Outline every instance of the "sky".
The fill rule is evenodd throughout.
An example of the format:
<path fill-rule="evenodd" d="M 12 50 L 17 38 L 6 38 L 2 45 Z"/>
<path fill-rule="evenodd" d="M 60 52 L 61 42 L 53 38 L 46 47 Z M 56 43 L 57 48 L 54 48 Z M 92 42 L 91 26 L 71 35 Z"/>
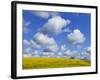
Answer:
<path fill-rule="evenodd" d="M 61 12 L 54 12 L 48 11 L 50 12 L 43 11 L 39 11 L 23 10 L 23 42 L 23 54 L 24 56 L 39 57 L 68 57 L 83 58 L 90 59 L 90 56 L 91 36 L 90 25 L 91 15 L 89 13 L 85 13 Z"/>

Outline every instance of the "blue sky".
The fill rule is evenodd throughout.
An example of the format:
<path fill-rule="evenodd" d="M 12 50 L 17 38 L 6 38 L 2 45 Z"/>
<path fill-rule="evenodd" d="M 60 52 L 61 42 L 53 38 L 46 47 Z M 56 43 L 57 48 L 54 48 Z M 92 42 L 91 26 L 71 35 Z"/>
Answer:
<path fill-rule="evenodd" d="M 23 10 L 23 40 L 27 42 L 25 43 L 28 43 L 28 45 L 23 45 L 25 48 L 23 48 L 23 52 L 24 52 L 26 48 L 31 48 L 30 49 L 26 51 L 30 51 L 29 52 L 36 49 L 37 50 L 42 49 L 48 49 L 48 52 L 50 48 L 50 50 L 55 53 L 61 50 L 61 47 L 64 47 L 65 49 L 65 51 L 70 50 L 70 51 L 85 52 L 85 50 L 91 46 L 90 43 L 91 37 L 90 26 L 91 15 L 87 13 L 79 13 L 63 12 L 47 12 L 35 11 Z M 36 43 L 36 45 L 41 46 L 38 48 L 34 48 L 29 44 L 31 44 L 30 41 L 32 41 Z M 43 39 L 41 38 L 48 39 L 47 42 L 45 42 L 39 41 Z M 57 48 L 57 50 L 56 52 L 51 49 L 51 47 L 54 47 L 56 51 Z M 32 44 L 34 47 L 36 46 Z M 52 46 L 50 45 L 53 44 Z M 51 44 L 50 42 L 51 40 Z M 46 48 L 45 47 L 46 45 Z"/>

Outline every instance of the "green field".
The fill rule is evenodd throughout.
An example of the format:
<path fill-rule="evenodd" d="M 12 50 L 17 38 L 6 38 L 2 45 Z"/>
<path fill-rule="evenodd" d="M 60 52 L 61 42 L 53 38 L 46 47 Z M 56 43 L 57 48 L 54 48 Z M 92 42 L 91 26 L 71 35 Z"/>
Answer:
<path fill-rule="evenodd" d="M 86 66 L 90 66 L 90 61 L 82 60 L 73 59 L 63 58 L 23 58 L 22 62 L 23 64 L 23 69 L 35 69 L 48 68 L 58 68 L 71 67 L 77 67 Z"/>

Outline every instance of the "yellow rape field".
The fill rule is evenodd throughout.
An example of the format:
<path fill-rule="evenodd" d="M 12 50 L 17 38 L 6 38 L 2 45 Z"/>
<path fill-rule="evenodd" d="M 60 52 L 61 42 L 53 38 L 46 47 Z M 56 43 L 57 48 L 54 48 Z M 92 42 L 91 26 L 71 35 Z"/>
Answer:
<path fill-rule="evenodd" d="M 90 61 L 82 60 L 73 59 L 65 58 L 33 58 L 29 57 L 31 58 L 23 58 L 23 61 L 22 59 L 23 67 L 22 65 L 23 69 L 37 69 L 50 68 L 58 68 L 71 67 L 81 67 L 90 66 Z"/>

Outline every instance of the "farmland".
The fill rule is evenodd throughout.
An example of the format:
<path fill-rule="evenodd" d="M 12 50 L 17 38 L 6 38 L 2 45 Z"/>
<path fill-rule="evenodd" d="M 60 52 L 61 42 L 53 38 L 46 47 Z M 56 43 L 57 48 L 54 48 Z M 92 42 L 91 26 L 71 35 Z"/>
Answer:
<path fill-rule="evenodd" d="M 31 57 L 27 58 L 23 58 L 22 61 L 23 69 L 37 69 L 50 68 L 58 68 L 71 67 L 80 67 L 83 66 L 81 67 L 85 66 L 83 67 L 88 66 L 90 66 L 90 61 L 82 60 L 75 59 L 63 58 L 34 58 Z"/>

